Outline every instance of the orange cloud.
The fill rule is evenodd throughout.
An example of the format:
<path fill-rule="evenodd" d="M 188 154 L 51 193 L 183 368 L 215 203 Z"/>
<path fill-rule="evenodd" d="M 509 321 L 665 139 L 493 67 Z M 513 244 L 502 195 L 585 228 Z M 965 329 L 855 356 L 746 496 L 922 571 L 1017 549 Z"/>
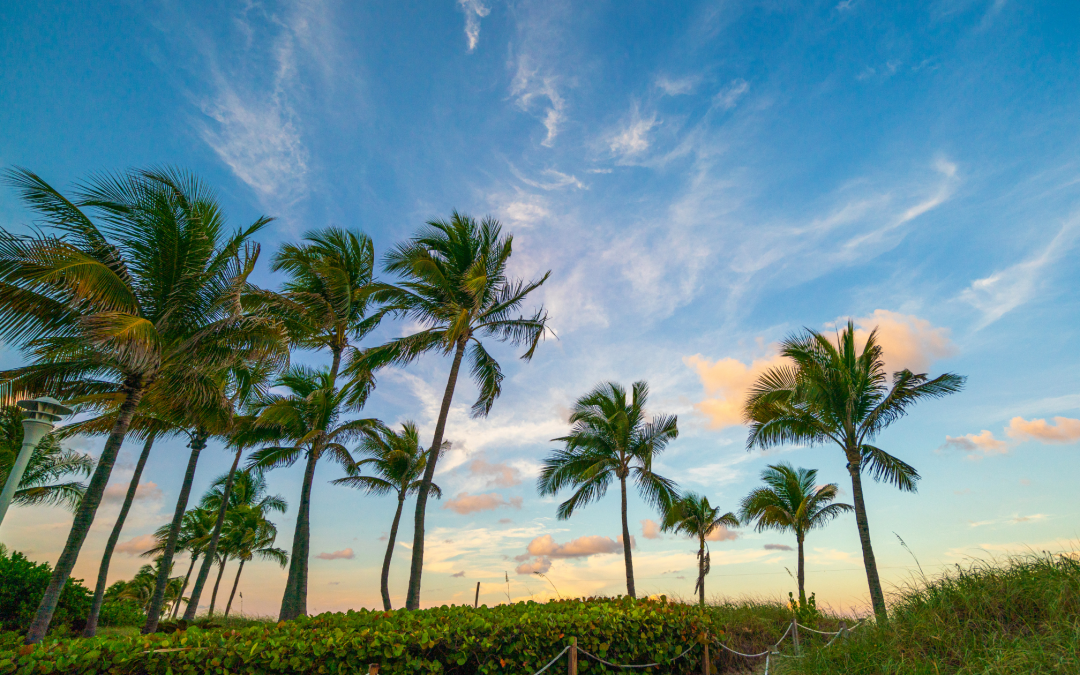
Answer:
<path fill-rule="evenodd" d="M 1044 419 L 1025 420 L 1021 417 L 1013 417 L 1006 431 L 1010 437 L 1019 440 L 1035 440 L 1045 443 L 1054 443 L 1059 444 L 1075 442 L 1080 439 L 1080 420 L 1062 417 L 1053 417 L 1054 424 L 1050 424 Z"/>
<path fill-rule="evenodd" d="M 124 553 L 130 556 L 140 555 L 144 552 L 157 546 L 157 541 L 152 534 L 143 534 L 135 537 L 125 542 L 118 544 L 115 548 L 116 551 Z"/>
<path fill-rule="evenodd" d="M 650 519 L 645 519 L 641 521 L 642 529 L 642 536 L 649 540 L 661 539 L 661 532 L 660 527 L 657 523 Z"/>
<path fill-rule="evenodd" d="M 857 344 L 863 345 L 871 330 L 878 328 L 878 342 L 882 347 L 886 370 L 893 372 L 906 368 L 919 372 L 926 372 L 934 360 L 952 355 L 955 351 L 947 328 L 935 327 L 928 321 L 915 316 L 879 309 L 869 316 L 855 319 Z M 743 424 L 743 410 L 748 390 L 763 373 L 772 368 L 788 362 L 777 353 L 778 345 L 770 345 L 770 355 L 747 364 L 734 358 L 727 358 L 711 361 L 700 354 L 684 357 L 683 362 L 698 373 L 707 396 L 693 407 L 708 418 L 711 429 L 718 429 Z"/>
<path fill-rule="evenodd" d="M 979 460 L 987 456 L 1008 454 L 1010 448 L 1006 442 L 995 438 L 990 430 L 984 430 L 977 434 L 968 434 L 956 437 L 946 436 L 946 441 L 941 449 L 953 449 L 964 452 L 968 452 L 967 459 L 974 460 Z"/>
<path fill-rule="evenodd" d="M 349 560 L 354 559 L 355 555 L 351 548 L 332 552 L 325 552 L 319 553 L 316 557 L 320 559 L 326 560 L 349 559 Z"/>
<path fill-rule="evenodd" d="M 522 483 L 520 471 L 504 463 L 491 464 L 482 459 L 477 459 L 470 463 L 468 469 L 471 475 L 487 478 L 487 486 L 512 487 Z"/>
<path fill-rule="evenodd" d="M 715 542 L 733 540 L 739 537 L 738 533 L 730 530 L 725 526 L 719 526 L 711 531 L 706 537 L 706 540 Z"/>
<path fill-rule="evenodd" d="M 935 327 L 928 321 L 913 315 L 906 315 L 878 308 L 871 316 L 853 319 L 856 326 L 856 336 L 858 344 L 863 345 L 871 330 L 877 328 L 877 337 L 887 369 L 890 373 L 907 368 L 917 373 L 927 372 L 933 361 L 953 355 L 956 349 L 951 341 L 949 328 Z"/>
<path fill-rule="evenodd" d="M 488 510 L 494 510 L 498 508 L 508 506 L 513 508 L 520 509 L 523 501 L 521 497 L 515 497 L 505 501 L 499 493 L 489 493 L 474 495 L 462 492 L 445 504 L 442 508 L 452 510 L 459 514 L 465 515 L 470 513 Z"/>
<path fill-rule="evenodd" d="M 118 483 L 107 486 L 103 495 L 102 502 L 108 504 L 122 504 L 126 496 L 127 491 L 129 487 L 129 483 Z M 163 494 L 158 485 L 152 482 L 147 482 L 138 484 L 135 496 L 135 501 L 144 500 L 160 500 Z"/>
<path fill-rule="evenodd" d="M 549 571 L 551 567 L 551 562 L 549 558 L 545 557 L 540 557 L 531 561 L 522 563 L 515 568 L 516 574 L 525 575 L 538 573 L 543 574 Z"/>
<path fill-rule="evenodd" d="M 564 544 L 556 543 L 551 535 L 543 535 L 532 540 L 527 547 L 528 556 L 546 556 L 554 558 L 566 558 L 585 557 L 600 554 L 621 552 L 623 547 L 621 537 L 614 539 L 597 535 L 585 536 L 572 540 Z M 631 539 L 632 548 L 635 542 Z"/>

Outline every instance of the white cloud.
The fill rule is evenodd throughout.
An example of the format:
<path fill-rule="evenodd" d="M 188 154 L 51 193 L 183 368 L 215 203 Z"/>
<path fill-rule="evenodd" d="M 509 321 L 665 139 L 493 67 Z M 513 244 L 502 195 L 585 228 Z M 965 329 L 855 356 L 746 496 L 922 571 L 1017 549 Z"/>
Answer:
<path fill-rule="evenodd" d="M 870 316 L 852 319 L 857 327 L 856 338 L 863 345 L 871 330 L 877 329 L 877 339 L 883 350 L 883 357 L 887 370 L 894 372 L 905 368 L 917 373 L 926 373 L 933 361 L 955 355 L 955 350 L 948 328 L 933 326 L 928 320 L 912 315 L 905 315 L 888 310 L 877 309 Z"/>
<path fill-rule="evenodd" d="M 729 110 L 735 107 L 740 99 L 749 89 L 749 83 L 741 79 L 735 79 L 728 86 L 716 94 L 713 100 L 715 106 L 725 110 Z"/>
<path fill-rule="evenodd" d="M 979 327 L 984 327 L 996 321 L 1006 314 L 1034 298 L 1041 290 L 1041 285 L 1046 269 L 1058 260 L 1071 248 L 1073 241 L 1073 231 L 1079 219 L 1075 218 L 1065 224 L 1042 251 L 1022 261 L 988 276 L 974 281 L 959 296 L 984 314 Z"/>
<path fill-rule="evenodd" d="M 520 470 L 505 463 L 490 463 L 479 457 L 468 465 L 468 470 L 471 475 L 482 479 L 485 486 L 512 487 L 520 484 L 522 475 Z"/>
<path fill-rule="evenodd" d="M 516 167 L 511 166 L 511 170 L 518 179 L 524 183 L 530 186 L 547 191 L 557 190 L 567 187 L 574 187 L 578 189 L 587 189 L 585 185 L 573 175 L 563 173 L 554 169 L 545 169 L 540 174 L 548 180 L 541 180 L 529 178 L 517 170 Z"/>
<path fill-rule="evenodd" d="M 700 77 L 696 76 L 687 76 L 679 78 L 672 78 L 665 75 L 657 77 L 655 83 L 656 87 L 663 91 L 666 96 L 676 96 L 690 94 L 694 88 L 700 81 Z"/>
<path fill-rule="evenodd" d="M 1049 518 L 1049 514 L 1035 513 L 1037 514 L 1023 515 L 1017 514 L 1011 517 L 979 521 L 969 521 L 969 527 L 974 528 L 997 525 L 1015 525 L 1041 521 Z"/>
<path fill-rule="evenodd" d="M 564 119 L 565 102 L 557 89 L 558 78 L 550 75 L 541 75 L 528 57 L 523 55 L 519 58 L 517 71 L 511 83 L 511 96 L 515 97 L 517 104 L 522 110 L 529 111 L 535 109 L 538 101 L 547 100 L 546 107 L 542 105 L 543 123 L 547 133 L 541 145 L 548 147 L 552 146 Z"/>
<path fill-rule="evenodd" d="M 480 20 L 485 17 L 490 13 L 490 8 L 485 5 L 481 0 L 458 0 L 458 3 L 464 12 L 466 20 L 465 29 L 469 52 L 474 51 L 478 43 L 480 31 Z"/>
<path fill-rule="evenodd" d="M 1006 442 L 995 438 L 992 432 L 984 430 L 977 434 L 968 434 L 956 437 L 946 435 L 946 441 L 939 450 L 951 449 L 969 453 L 966 458 L 970 460 L 979 460 L 988 456 L 1008 454 L 1010 448 Z"/>
<path fill-rule="evenodd" d="M 649 131 L 657 124 L 655 112 L 647 118 L 641 116 L 639 109 L 635 105 L 630 119 L 625 126 L 611 136 L 608 141 L 609 149 L 613 154 L 624 158 L 641 153 L 648 149 L 650 144 L 647 136 Z"/>

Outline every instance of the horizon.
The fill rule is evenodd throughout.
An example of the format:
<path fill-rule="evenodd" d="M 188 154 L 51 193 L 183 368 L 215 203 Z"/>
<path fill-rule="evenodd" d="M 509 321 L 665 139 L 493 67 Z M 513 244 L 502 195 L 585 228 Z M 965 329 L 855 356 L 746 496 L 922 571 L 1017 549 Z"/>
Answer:
<path fill-rule="evenodd" d="M 1 7 L 0 168 L 28 167 L 63 192 L 96 173 L 170 164 L 191 170 L 217 190 L 232 227 L 269 215 L 277 218 L 255 238 L 264 247 L 253 282 L 276 289 L 283 278 L 268 263 L 280 243 L 332 224 L 371 235 L 378 258 L 429 220 L 460 212 L 497 218 L 514 236 L 513 277 L 552 276 L 523 309 L 547 308 L 553 331 L 528 364 L 508 345 L 489 346 L 507 376 L 488 418 L 469 418 L 476 386 L 461 379 L 445 433 L 452 446 L 435 473 L 445 497 L 429 501 L 422 607 L 470 603 L 479 580 L 482 602 L 625 593 L 617 492 L 558 522 L 555 498 L 537 496 L 539 465 L 566 432 L 569 407 L 599 382 L 649 381 L 651 414 L 678 414 L 680 434 L 658 461 L 658 472 L 733 512 L 767 465 L 783 460 L 839 484 L 841 503 L 852 497 L 842 455 L 832 446 L 748 452 L 740 405 L 752 380 L 780 360 L 777 343 L 805 328 L 830 332 L 851 319 L 861 338 L 877 327 L 888 369 L 967 376 L 962 393 L 922 403 L 881 435 L 879 445 L 921 471 L 916 495 L 868 480 L 864 484 L 875 551 L 886 588 L 981 557 L 1077 549 L 1077 501 L 1069 496 L 1080 461 L 1080 402 L 1075 250 L 1080 219 L 1079 51 L 1074 8 L 1063 2 L 940 0 L 899 8 L 866 0 L 741 5 L 700 1 L 678 5 L 467 0 L 363 6 L 313 0 L 228 7 L 163 1 L 142 7 Z M 313 489 L 309 613 L 380 606 L 379 573 L 394 500 L 328 484 L 341 469 L 320 464 Z M 794 589 L 794 536 L 742 527 L 712 540 L 708 595 L 782 598 Z M 110 582 L 134 576 L 151 533 L 171 517 L 187 456 L 182 440 L 157 443 L 109 573 Z M 807 538 L 807 588 L 822 606 L 863 611 L 870 602 L 853 515 L 844 516 Z M 696 573 L 695 542 L 657 531 L 658 514 L 630 492 L 630 520 L 638 594 L 691 598 Z M 429 443 L 450 360 L 431 354 L 405 368 L 387 368 L 363 413 L 394 425 L 413 419 Z M 72 519 L 62 508 L 11 508 L 0 541 L 36 561 L 55 564 Z M 73 577 L 92 581 L 141 443 L 125 444 Z M 248 614 L 276 615 L 287 572 L 268 562 L 252 562 L 240 586 Z M 289 550 L 302 470 L 295 467 L 268 472 L 269 492 L 287 499 L 276 545 Z M 389 581 L 395 608 L 404 604 L 412 530 L 408 500 Z M 231 462 L 220 441 L 212 441 L 201 457 L 192 494 L 193 503 Z M 25 233 L 34 221 L 11 188 L 0 186 L 0 228 Z M 412 329 L 405 321 L 387 321 L 361 344 L 372 347 Z M 19 350 L 0 343 L 0 369 L 25 363 Z M 103 441 L 81 437 L 63 445 L 97 456 Z M 293 363 L 327 364 L 326 354 L 293 352 Z"/>

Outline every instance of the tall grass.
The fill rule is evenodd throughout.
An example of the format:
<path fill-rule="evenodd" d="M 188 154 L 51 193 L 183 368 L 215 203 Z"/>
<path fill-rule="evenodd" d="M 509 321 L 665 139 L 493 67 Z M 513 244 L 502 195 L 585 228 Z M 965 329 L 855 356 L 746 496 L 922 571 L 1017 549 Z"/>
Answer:
<path fill-rule="evenodd" d="M 901 589 L 893 602 L 888 624 L 861 628 L 845 641 L 839 641 L 827 649 L 811 649 L 803 659 L 784 660 L 780 672 L 804 675 L 882 675 L 891 673 L 917 675 L 1027 675 L 1033 673 L 1080 673 L 1080 562 L 1069 555 L 1043 553 L 1012 557 L 1002 561 L 976 562 L 933 579 Z"/>

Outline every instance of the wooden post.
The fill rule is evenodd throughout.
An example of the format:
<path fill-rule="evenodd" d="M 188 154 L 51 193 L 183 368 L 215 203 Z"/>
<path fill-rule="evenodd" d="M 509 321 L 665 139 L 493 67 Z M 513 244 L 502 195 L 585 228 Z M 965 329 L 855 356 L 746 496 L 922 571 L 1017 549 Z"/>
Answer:
<path fill-rule="evenodd" d="M 569 675 L 578 675 L 578 664 L 577 641 L 577 637 L 572 637 L 570 648 L 568 654 L 568 671 Z"/>
<path fill-rule="evenodd" d="M 378 675 L 379 671 L 379 665 L 374 663 L 369 665 L 368 675 Z"/>
<path fill-rule="evenodd" d="M 474 608 L 478 608 L 478 601 L 480 589 L 480 583 L 478 580 L 476 588 L 476 592 L 474 602 Z"/>
<path fill-rule="evenodd" d="M 792 630 L 794 645 L 795 654 L 798 655 L 801 653 L 799 639 L 797 617 L 793 617 L 792 626 Z"/>
<path fill-rule="evenodd" d="M 710 662 L 709 639 L 707 630 L 704 634 L 703 644 L 702 667 L 702 675 L 710 675 L 711 669 Z"/>
<path fill-rule="evenodd" d="M 841 621 L 839 625 L 840 638 L 843 640 L 846 640 L 848 636 L 848 629 L 845 621 Z"/>

